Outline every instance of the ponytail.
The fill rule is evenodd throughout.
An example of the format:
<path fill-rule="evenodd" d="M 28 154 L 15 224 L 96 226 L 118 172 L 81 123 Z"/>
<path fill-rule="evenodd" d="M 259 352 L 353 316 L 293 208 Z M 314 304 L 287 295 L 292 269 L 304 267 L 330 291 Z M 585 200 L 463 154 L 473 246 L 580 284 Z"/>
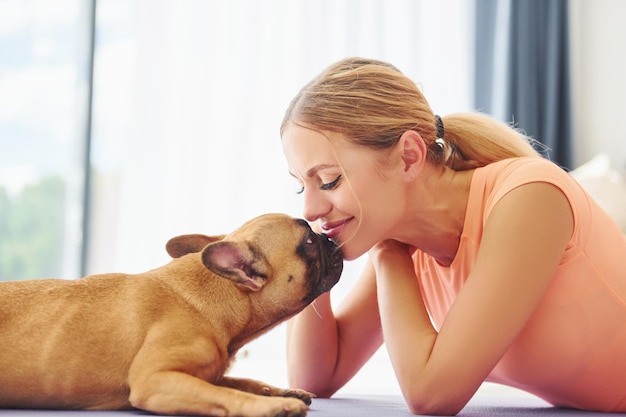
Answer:
<path fill-rule="evenodd" d="M 449 146 L 450 150 L 444 159 L 436 156 L 441 153 L 436 151 L 428 154 L 435 156 L 433 159 L 442 163 L 457 171 L 480 167 L 504 159 L 525 156 L 541 156 L 531 144 L 531 140 L 519 131 L 482 113 L 455 113 L 442 118 L 444 130 L 443 144 L 438 148 Z"/>

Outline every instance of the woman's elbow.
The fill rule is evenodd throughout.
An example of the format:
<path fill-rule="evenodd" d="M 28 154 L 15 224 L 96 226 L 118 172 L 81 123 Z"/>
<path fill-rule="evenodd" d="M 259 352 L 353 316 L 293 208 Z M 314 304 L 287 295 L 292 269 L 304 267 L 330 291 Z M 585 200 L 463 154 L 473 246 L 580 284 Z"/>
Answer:
<path fill-rule="evenodd" d="M 463 409 L 467 402 L 466 400 L 461 400 L 452 398 L 444 392 L 438 392 L 436 393 L 419 392 L 405 394 L 404 396 L 410 413 L 417 415 L 431 415 L 454 416 L 458 414 Z"/>
<path fill-rule="evenodd" d="M 427 402 L 421 401 L 417 402 L 413 401 L 414 402 L 407 402 L 408 408 L 410 413 L 416 415 L 451 416 L 455 416 L 460 412 L 463 407 L 458 407 L 448 404 L 438 404 Z"/>
<path fill-rule="evenodd" d="M 305 378 L 299 377 L 292 375 L 288 375 L 288 384 L 290 388 L 295 389 L 300 389 L 304 390 L 313 394 L 318 398 L 329 398 L 336 393 L 337 389 L 334 389 L 327 384 L 322 381 L 316 380 L 309 378 Z"/>

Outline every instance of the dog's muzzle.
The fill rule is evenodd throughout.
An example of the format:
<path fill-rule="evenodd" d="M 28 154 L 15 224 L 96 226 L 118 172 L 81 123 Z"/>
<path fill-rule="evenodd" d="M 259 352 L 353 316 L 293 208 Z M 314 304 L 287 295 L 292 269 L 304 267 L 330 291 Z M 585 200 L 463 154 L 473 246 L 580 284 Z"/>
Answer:
<path fill-rule="evenodd" d="M 312 287 L 309 295 L 312 300 L 323 293 L 328 291 L 339 281 L 343 268 L 343 257 L 340 247 L 330 240 L 326 234 L 317 234 L 311 231 L 314 236 L 318 247 L 317 262 L 312 263 L 317 265 L 312 270 L 318 269 L 310 276 Z"/>
<path fill-rule="evenodd" d="M 320 234 L 320 239 L 328 257 L 328 265 L 327 263 L 328 272 L 331 277 L 335 277 L 331 284 L 330 283 L 331 287 L 335 285 L 338 281 L 342 272 L 343 268 L 343 255 L 339 246 L 329 239 L 325 233 Z M 331 289 L 329 287 L 326 291 Z"/>

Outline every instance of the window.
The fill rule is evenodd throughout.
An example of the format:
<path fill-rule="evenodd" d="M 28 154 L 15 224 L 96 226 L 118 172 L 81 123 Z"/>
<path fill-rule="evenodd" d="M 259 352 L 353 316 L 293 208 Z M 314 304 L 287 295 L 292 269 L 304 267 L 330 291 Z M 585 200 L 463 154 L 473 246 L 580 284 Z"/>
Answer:
<path fill-rule="evenodd" d="M 90 44 L 90 21 L 88 3 L 78 0 L 62 0 L 53 3 L 39 0 L 35 1 L 4 1 L 0 3 L 0 121 L 0 280 L 11 280 L 48 277 L 79 277 L 81 264 L 83 194 L 85 174 L 85 138 L 88 107 Z"/>

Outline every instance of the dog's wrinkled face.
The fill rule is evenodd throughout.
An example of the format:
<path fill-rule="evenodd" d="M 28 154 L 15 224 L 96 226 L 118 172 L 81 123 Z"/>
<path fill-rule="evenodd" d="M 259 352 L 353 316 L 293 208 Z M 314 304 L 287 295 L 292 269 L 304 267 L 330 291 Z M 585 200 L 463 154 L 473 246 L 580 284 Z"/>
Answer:
<path fill-rule="evenodd" d="M 343 259 L 339 248 L 325 236 L 313 232 L 306 221 L 283 214 L 268 214 L 252 219 L 227 236 L 212 237 L 193 235 L 176 238 L 168 243 L 168 252 L 175 257 L 191 252 L 202 250 L 202 261 L 208 269 L 221 276 L 231 280 L 254 296 L 257 304 L 278 307 L 284 317 L 297 313 L 321 294 L 331 289 L 338 281 L 343 268 Z"/>

